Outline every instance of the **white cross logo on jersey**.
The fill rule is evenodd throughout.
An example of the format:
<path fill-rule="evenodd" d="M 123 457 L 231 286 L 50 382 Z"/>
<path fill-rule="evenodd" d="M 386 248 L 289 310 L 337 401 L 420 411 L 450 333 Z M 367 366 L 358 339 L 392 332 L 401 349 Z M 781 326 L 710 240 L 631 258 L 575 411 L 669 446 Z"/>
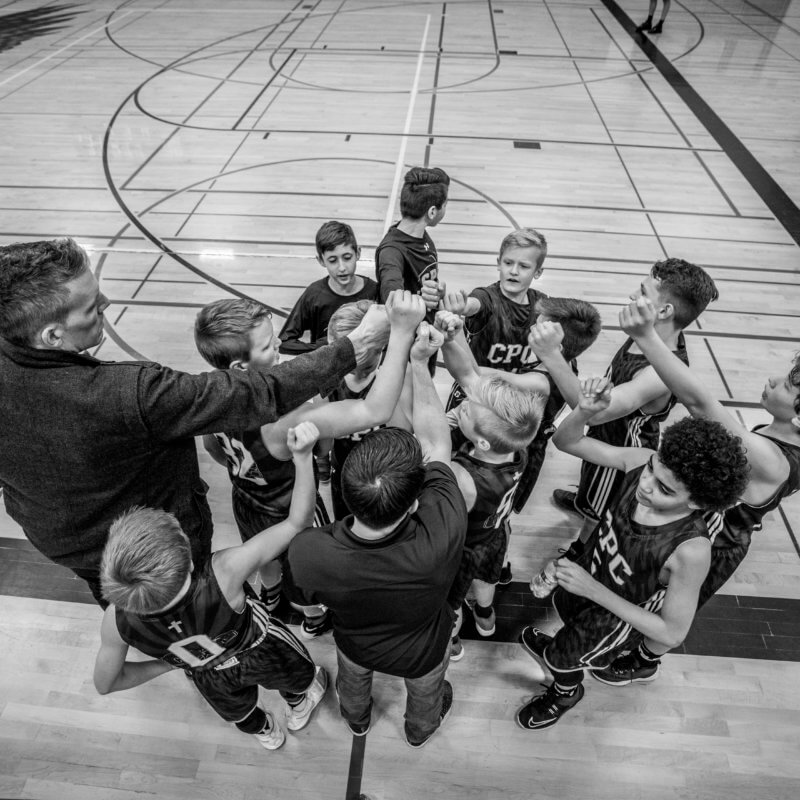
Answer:
<path fill-rule="evenodd" d="M 176 619 L 172 621 L 172 622 L 168 627 L 169 630 L 175 630 L 178 634 L 183 634 L 182 626 L 182 622 Z"/>

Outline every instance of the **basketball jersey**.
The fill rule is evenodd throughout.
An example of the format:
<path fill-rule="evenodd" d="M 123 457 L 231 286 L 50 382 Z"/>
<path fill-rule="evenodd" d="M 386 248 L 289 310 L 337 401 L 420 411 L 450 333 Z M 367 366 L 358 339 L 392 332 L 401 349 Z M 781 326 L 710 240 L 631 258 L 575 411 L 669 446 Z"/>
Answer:
<path fill-rule="evenodd" d="M 706 517 L 714 548 L 749 547 L 752 533 L 761 530 L 764 516 L 778 507 L 782 500 L 800 490 L 800 446 L 788 443 L 763 434 L 759 434 L 770 440 L 779 448 L 789 464 L 789 474 L 786 480 L 771 499 L 761 506 L 755 506 L 741 502 L 721 513 L 711 512 Z M 752 431 L 758 434 L 758 429 L 766 426 L 758 426 Z"/>
<path fill-rule="evenodd" d="M 482 461 L 468 454 L 468 449 L 473 448 L 470 442 L 452 456 L 452 461 L 465 469 L 474 481 L 476 492 L 475 502 L 468 514 L 465 547 L 474 547 L 490 540 L 501 527 L 504 521 L 512 512 L 514 496 L 528 460 L 524 451 L 516 453 L 512 461 L 499 464 Z"/>
<path fill-rule="evenodd" d="M 695 510 L 685 517 L 659 526 L 642 525 L 632 519 L 637 503 L 635 496 L 640 476 L 646 464 L 626 473 L 616 501 L 608 508 L 587 542 L 585 551 L 580 562 L 587 566 L 592 576 L 616 594 L 654 613 L 660 610 L 667 588 L 660 583 L 659 576 L 668 559 L 680 544 L 694 538 L 710 538 L 702 512 Z"/>
<path fill-rule="evenodd" d="M 668 401 L 662 410 L 654 413 L 645 413 L 640 409 L 636 409 L 626 416 L 588 428 L 587 435 L 598 440 L 617 446 L 650 448 L 654 450 L 658 449 L 660 423 L 665 420 L 678 400 L 674 394 L 670 394 Z M 634 378 L 637 373 L 650 365 L 645 355 L 628 352 L 634 341 L 630 337 L 616 353 L 606 374 L 615 386 L 628 382 Z M 688 367 L 689 362 L 683 334 L 679 335 L 677 350 L 672 352 Z"/>
<path fill-rule="evenodd" d="M 284 461 L 274 458 L 263 442 L 260 429 L 250 431 L 213 434 L 226 455 L 228 472 L 232 483 L 246 495 L 261 504 L 277 510 L 289 510 L 295 478 L 295 469 L 293 460 Z"/>
<path fill-rule="evenodd" d="M 176 667 L 193 670 L 213 668 L 258 643 L 266 633 L 269 623 L 266 607 L 258 600 L 246 593 L 244 611 L 238 612 L 231 608 L 220 589 L 210 561 L 201 571 L 193 573 L 189 590 L 177 605 L 166 611 L 150 615 L 137 615 L 116 608 L 116 625 L 123 641 L 151 657 L 160 659 Z"/>
<path fill-rule="evenodd" d="M 376 430 L 385 426 L 381 425 L 369 429 L 353 433 L 334 439 L 331 452 L 331 465 L 341 468 L 347 456 L 358 443 L 364 435 L 372 430 Z M 361 400 L 365 399 L 374 382 L 374 376 L 368 385 L 357 391 L 352 390 L 343 379 L 328 396 L 328 401 L 333 402 L 348 400 Z"/>

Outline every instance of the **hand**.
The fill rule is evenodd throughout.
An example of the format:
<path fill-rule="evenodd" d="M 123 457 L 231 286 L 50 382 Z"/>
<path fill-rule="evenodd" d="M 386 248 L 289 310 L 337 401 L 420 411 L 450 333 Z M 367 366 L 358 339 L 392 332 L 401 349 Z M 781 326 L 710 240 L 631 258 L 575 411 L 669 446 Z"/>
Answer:
<path fill-rule="evenodd" d="M 619 321 L 623 332 L 634 339 L 643 338 L 653 331 L 656 317 L 656 310 L 650 300 L 645 297 L 639 297 L 619 311 Z"/>
<path fill-rule="evenodd" d="M 415 342 L 412 346 L 410 353 L 410 360 L 425 363 L 437 352 L 444 342 L 444 334 L 437 330 L 427 322 L 423 321 L 418 326 Z"/>
<path fill-rule="evenodd" d="M 579 404 L 580 409 L 593 415 L 597 414 L 607 409 L 611 402 L 611 391 L 614 385 L 606 378 L 592 378 L 587 380 L 581 381 L 581 396 Z"/>
<path fill-rule="evenodd" d="M 287 434 L 287 446 L 293 455 L 301 455 L 310 454 L 320 435 L 318 428 L 313 422 L 308 421 L 304 421 L 293 427 L 288 429 Z"/>
<path fill-rule="evenodd" d="M 564 337 L 563 329 L 560 323 L 548 321 L 538 321 L 535 325 L 531 326 L 528 338 L 528 344 L 537 356 L 541 359 L 554 355 L 561 352 L 561 347 Z"/>
<path fill-rule="evenodd" d="M 595 600 L 596 588 L 602 585 L 595 579 L 581 566 L 567 559 L 562 558 L 556 561 L 556 572 L 555 576 L 559 586 L 574 594 L 591 600 Z"/>
<path fill-rule="evenodd" d="M 436 279 L 428 278 L 423 280 L 420 295 L 427 309 L 437 309 L 440 299 L 444 290 L 444 283 L 441 287 Z"/>
<path fill-rule="evenodd" d="M 373 354 L 384 349 L 388 341 L 390 323 L 384 306 L 376 304 L 370 307 L 358 327 L 347 335 L 354 347 L 357 365 L 361 366 L 372 358 Z"/>
<path fill-rule="evenodd" d="M 394 290 L 388 296 L 385 307 L 392 329 L 412 335 L 426 314 L 426 306 L 423 298 L 408 291 L 400 290 Z"/>
<path fill-rule="evenodd" d="M 463 318 L 456 314 L 445 310 L 441 310 L 437 312 L 434 322 L 434 325 L 437 330 L 443 333 L 444 337 L 444 342 L 449 342 L 453 340 L 464 327 L 464 322 Z"/>
<path fill-rule="evenodd" d="M 444 309 L 453 313 L 463 316 L 467 307 L 468 295 L 465 290 L 460 290 L 453 292 L 445 293 L 442 300 L 442 304 Z"/>

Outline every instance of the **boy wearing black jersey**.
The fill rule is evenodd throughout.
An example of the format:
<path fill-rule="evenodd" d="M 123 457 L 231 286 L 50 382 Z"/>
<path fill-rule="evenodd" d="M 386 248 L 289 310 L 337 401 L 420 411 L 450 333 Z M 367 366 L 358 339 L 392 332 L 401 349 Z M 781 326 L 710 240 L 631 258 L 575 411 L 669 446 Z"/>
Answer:
<path fill-rule="evenodd" d="M 750 479 L 737 504 L 719 514 L 708 515 L 707 520 L 712 537 L 711 568 L 701 588 L 698 603 L 698 609 L 731 577 L 748 552 L 752 533 L 761 529 L 763 517 L 778 507 L 783 499 L 800 490 L 800 355 L 796 356 L 789 374 L 769 377 L 759 401 L 772 417 L 770 423 L 748 430 L 717 400 L 699 378 L 668 350 L 654 332 L 655 309 L 644 297 L 621 310 L 619 319 L 622 330 L 634 340 L 662 379 L 693 416 L 716 420 L 732 433 L 742 438 L 750 468 Z M 616 659 L 607 669 L 593 672 L 593 677 L 606 684 L 620 686 L 657 679 L 661 656 L 671 648 L 666 644 L 647 638 L 633 651 Z"/>
<path fill-rule="evenodd" d="M 627 339 L 613 358 L 606 375 L 613 385 L 612 399 L 608 408 L 591 420 L 588 436 L 618 447 L 643 447 L 656 449 L 658 442 L 660 426 L 674 406 L 676 399 L 631 339 Z M 656 330 L 659 336 L 680 359 L 688 364 L 688 356 L 682 331 L 702 313 L 710 302 L 717 299 L 718 293 L 714 282 L 702 268 L 681 259 L 669 258 L 654 265 L 632 298 L 647 297 L 657 309 Z M 558 506 L 569 511 L 578 512 L 585 517 L 578 542 L 584 542 L 618 491 L 623 475 L 617 470 L 583 461 L 577 493 L 557 488 L 552 496 Z M 543 353 L 543 361 L 563 392 L 571 384 L 577 390 L 577 379 L 558 358 L 549 361 Z"/>
<path fill-rule="evenodd" d="M 307 287 L 294 305 L 279 334 L 281 353 L 292 354 L 311 351 L 328 343 L 327 332 L 328 322 L 335 311 L 345 303 L 362 300 L 378 300 L 378 285 L 370 278 L 355 273 L 361 252 L 351 225 L 337 221 L 330 221 L 323 224 L 317 232 L 315 240 L 317 262 L 328 271 L 327 277 L 314 282 Z M 305 342 L 300 339 L 307 330 L 310 334 L 310 342 Z"/>
<path fill-rule="evenodd" d="M 544 408 L 544 398 L 539 394 L 518 388 L 498 374 L 487 376 L 482 375 L 464 336 L 462 318 L 447 311 L 438 311 L 435 324 L 445 335 L 443 354 L 446 367 L 466 393 L 466 397 L 450 415 L 454 451 L 451 465 L 465 500 L 468 512 L 467 531 L 460 567 L 450 592 L 449 601 L 459 615 L 451 648 L 451 660 L 458 660 L 464 652 L 457 634 L 460 623 L 460 608 L 471 586 L 475 595 L 475 603 L 472 608 L 477 632 L 485 638 L 495 633 L 494 592 L 503 566 L 506 547 L 505 524 L 513 508 L 515 495 L 527 461 L 526 449 L 537 433 Z"/>
<path fill-rule="evenodd" d="M 267 750 L 281 747 L 286 737 L 272 714 L 258 705 L 258 686 L 279 690 L 287 703 L 287 729 L 294 731 L 304 728 L 327 689 L 327 674 L 315 665 L 304 647 L 280 621 L 270 617 L 264 604 L 253 596 L 246 582 L 252 572 L 276 557 L 311 520 L 315 493 L 311 451 L 319 433 L 313 424 L 305 422 L 288 431 L 288 445 L 297 469 L 289 515 L 284 521 L 239 546 L 216 551 L 203 569 L 195 571 L 188 540 L 174 515 L 154 509 L 134 508 L 112 523 L 101 566 L 102 593 L 111 604 L 103 616 L 100 647 L 94 669 L 94 685 L 101 694 L 133 688 L 175 668 L 183 668 L 215 711 L 245 733 L 253 734 Z M 156 659 L 147 661 L 125 660 L 130 646 Z"/>
<path fill-rule="evenodd" d="M 611 405 L 611 387 L 606 378 L 584 381 L 580 404 L 562 424 L 553 439 L 558 448 L 591 462 L 623 471 L 621 491 L 589 537 L 583 555 L 575 562 L 565 559 L 556 562 L 554 604 L 565 624 L 552 638 L 530 626 L 522 631 L 521 641 L 527 651 L 541 658 L 553 675 L 553 683 L 516 713 L 519 726 L 532 730 L 550 727 L 582 699 L 584 670 L 603 669 L 646 636 L 675 646 L 683 640 L 694 618 L 698 596 L 709 567 L 711 547 L 704 512 L 721 510 L 731 505 L 745 488 L 749 469 L 740 438 L 729 433 L 721 424 L 708 420 L 685 419 L 665 429 L 658 452 L 643 448 L 615 447 L 583 434 L 587 419 Z"/>
<path fill-rule="evenodd" d="M 285 443 L 287 428 L 305 419 L 315 422 L 325 440 L 388 422 L 403 383 L 405 368 L 416 325 L 424 312 L 423 300 L 406 292 L 391 296 L 386 307 L 371 304 L 360 317 L 359 322 L 369 314 L 389 314 L 391 328 L 384 368 L 371 396 L 338 406 L 333 412 L 327 403 L 302 406 L 274 423 L 252 431 L 230 431 L 204 437 L 205 446 L 214 459 L 227 467 L 231 478 L 233 512 L 243 540 L 285 518 L 294 477 L 294 468 Z M 279 359 L 277 339 L 266 307 L 252 300 L 234 299 L 213 302 L 204 307 L 196 319 L 195 336 L 198 348 L 206 360 L 214 366 L 247 369 L 251 364 L 272 365 Z M 276 560 L 261 568 L 262 598 L 271 611 L 280 601 L 281 564 Z M 304 607 L 300 634 L 307 638 L 314 638 L 330 630 L 324 608 Z M 324 525 L 330 521 L 322 499 L 317 495 L 315 524 Z M 369 365 L 378 360 L 380 351 L 376 352 Z"/>

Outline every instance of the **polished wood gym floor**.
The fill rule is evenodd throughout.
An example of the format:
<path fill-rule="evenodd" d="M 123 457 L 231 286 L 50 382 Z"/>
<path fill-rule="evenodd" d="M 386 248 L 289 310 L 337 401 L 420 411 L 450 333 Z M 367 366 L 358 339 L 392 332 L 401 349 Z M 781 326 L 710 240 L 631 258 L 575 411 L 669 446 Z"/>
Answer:
<path fill-rule="evenodd" d="M 372 275 L 374 247 L 396 214 L 399 179 L 412 164 L 442 166 L 453 178 L 447 217 L 434 232 L 448 286 L 468 288 L 493 282 L 497 246 L 511 228 L 528 224 L 545 232 L 551 245 L 540 287 L 547 292 L 596 302 L 606 325 L 596 346 L 580 362 L 585 375 L 602 370 L 621 341 L 616 312 L 655 260 L 674 255 L 702 264 L 717 281 L 722 297 L 688 332 L 691 363 L 748 425 L 764 419 L 757 402 L 767 375 L 785 373 L 800 339 L 800 172 L 800 3 L 783 0 L 674 0 L 661 36 L 633 33 L 646 14 L 646 0 L 228 0 L 94 0 L 83 3 L 0 0 L 0 243 L 72 235 L 89 249 L 111 306 L 101 359 L 147 358 L 190 371 L 204 369 L 190 337 L 194 315 L 204 302 L 229 295 L 253 295 L 284 315 L 306 284 L 322 275 L 313 255 L 314 232 L 328 218 L 351 222 L 363 247 L 361 272 Z M 767 520 L 746 561 L 696 626 L 683 652 L 669 655 L 655 684 L 618 689 L 587 680 L 585 699 L 549 732 L 526 732 L 514 725 L 514 711 L 538 689 L 543 670 L 512 639 L 527 614 L 554 625 L 544 611 L 520 604 L 496 640 L 466 641 L 466 657 L 449 671 L 455 690 L 454 710 L 443 729 L 419 752 L 402 741 L 402 688 L 397 679 L 376 679 L 374 727 L 364 741 L 351 739 L 329 695 L 308 728 L 271 754 L 216 718 L 179 672 L 125 693 L 99 697 L 90 682 L 101 616 L 75 580 L 35 558 L 15 523 L 0 515 L 0 797 L 114 800 L 152 798 L 444 800 L 795 798 L 800 790 L 800 495 Z M 552 452 L 525 513 L 514 519 L 511 557 L 516 581 L 503 603 L 510 609 L 532 573 L 577 531 L 578 522 L 550 504 L 551 490 L 577 480 L 577 462 Z M 225 473 L 201 456 L 212 499 L 218 547 L 236 542 Z M 329 635 L 309 644 L 320 663 L 334 669 L 334 646 Z"/>

